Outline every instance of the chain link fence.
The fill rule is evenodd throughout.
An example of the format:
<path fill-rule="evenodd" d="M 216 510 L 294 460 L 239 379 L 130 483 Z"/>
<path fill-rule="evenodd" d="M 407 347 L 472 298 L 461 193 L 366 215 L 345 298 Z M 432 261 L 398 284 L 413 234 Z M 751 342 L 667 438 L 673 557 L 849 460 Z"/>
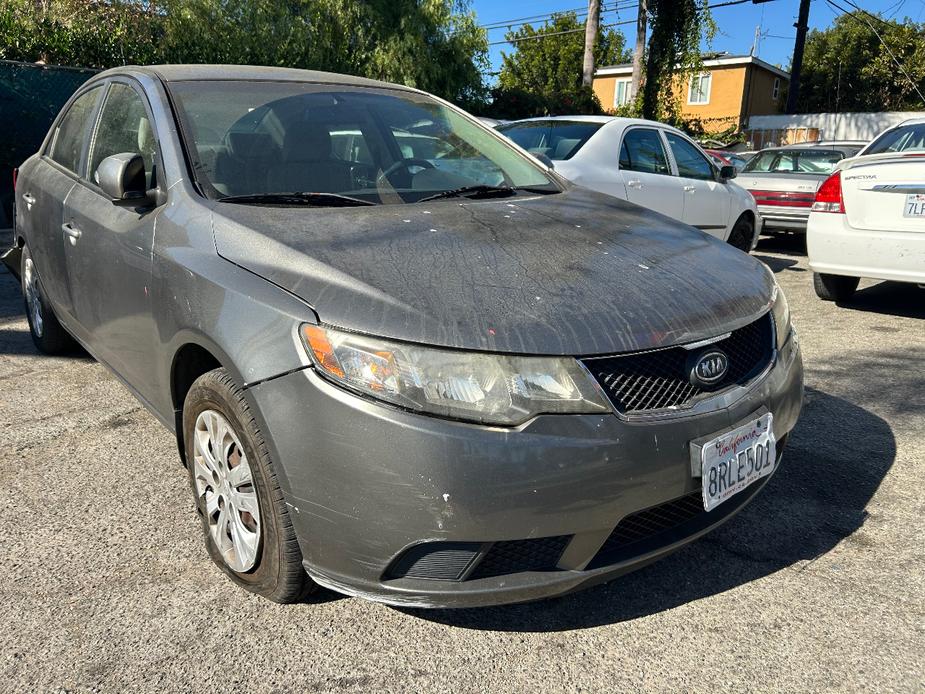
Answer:
<path fill-rule="evenodd" d="M 42 65 L 0 60 L 0 229 L 12 226 L 12 171 L 39 148 L 54 118 L 74 91 L 94 74 L 94 70 L 89 69 Z"/>

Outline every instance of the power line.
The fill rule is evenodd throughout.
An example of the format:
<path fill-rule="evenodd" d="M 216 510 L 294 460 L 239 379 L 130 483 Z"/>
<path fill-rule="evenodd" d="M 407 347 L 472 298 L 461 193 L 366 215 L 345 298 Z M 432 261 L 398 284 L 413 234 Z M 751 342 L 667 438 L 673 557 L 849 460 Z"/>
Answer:
<path fill-rule="evenodd" d="M 581 28 L 547 33 L 538 33 L 534 35 L 491 42 L 487 45 L 496 45 L 512 43 L 518 43 L 524 41 L 548 38 L 550 37 L 580 32 L 584 32 L 586 28 L 582 27 Z M 622 25 L 635 24 L 636 20 L 629 20 L 602 25 L 600 29 L 611 28 Z"/>
<path fill-rule="evenodd" d="M 490 46 L 506 44 L 515 44 L 522 41 L 540 39 L 585 31 L 584 27 L 577 29 L 546 33 L 538 33 L 532 36 L 521 37 L 490 42 L 487 44 Z M 752 0 L 726 0 L 726 1 L 706 6 L 711 9 L 743 4 L 752 2 Z M 601 29 L 627 25 L 637 23 L 635 18 L 631 20 L 616 22 L 601 26 Z M 548 19 L 554 16 L 568 11 L 559 11 L 548 14 Z M 603 11 L 611 11 L 628 8 L 628 6 L 623 8 L 618 7 Z M 777 0 L 763 0 L 766 2 L 773 2 Z M 636 5 L 635 0 L 629 5 Z M 581 14 L 588 14 L 586 10 Z M 546 15 L 538 15 L 538 17 L 542 17 Z M 485 29 L 487 25 L 480 27 Z M 577 10 L 570 10 L 573 12 Z"/>
<path fill-rule="evenodd" d="M 831 0 L 826 0 L 827 4 L 839 10 L 845 15 L 856 19 L 860 18 L 871 30 L 875 35 L 880 43 L 886 50 L 894 63 L 918 95 L 921 100 L 925 103 L 925 97 L 915 82 L 909 75 L 903 66 L 896 57 L 891 49 L 874 26 L 865 15 L 869 14 L 851 0 L 845 0 L 848 4 L 856 9 L 861 14 L 858 15 L 847 10 Z M 878 16 L 878 20 L 883 21 Z"/>
<path fill-rule="evenodd" d="M 564 10 L 507 21 L 503 23 L 495 23 L 491 25 L 482 25 L 478 27 L 488 32 L 500 30 L 513 30 L 527 24 L 537 24 L 541 22 L 546 23 L 558 16 L 562 15 L 573 14 L 578 18 L 585 17 L 588 13 L 587 8 L 576 10 Z M 603 6 L 600 13 L 614 12 L 618 14 L 623 10 L 629 9 L 635 6 L 636 2 L 634 0 L 625 4 L 621 7 L 619 1 L 610 7 Z"/>
<path fill-rule="evenodd" d="M 558 10 L 546 13 L 506 20 L 501 20 L 488 22 L 479 26 L 479 28 L 490 30 L 494 29 L 505 28 L 522 23 L 536 21 L 542 21 L 558 15 L 573 13 L 583 15 L 587 15 L 587 6 L 575 8 Z M 618 11 L 622 9 L 630 9 L 636 5 L 636 0 L 614 0 L 611 7 L 606 6 L 611 3 L 603 3 L 602 11 Z"/>

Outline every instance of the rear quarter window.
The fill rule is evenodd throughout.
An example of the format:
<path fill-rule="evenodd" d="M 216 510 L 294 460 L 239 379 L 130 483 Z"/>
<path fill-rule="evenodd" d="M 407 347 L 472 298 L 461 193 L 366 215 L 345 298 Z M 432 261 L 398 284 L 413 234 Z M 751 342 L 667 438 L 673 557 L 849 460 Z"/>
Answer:
<path fill-rule="evenodd" d="M 539 121 L 535 122 L 527 122 L 500 127 L 499 131 L 520 146 L 533 154 L 543 154 L 554 160 L 567 160 L 573 157 L 602 126 L 602 123 L 594 123 L 559 121 Z"/>

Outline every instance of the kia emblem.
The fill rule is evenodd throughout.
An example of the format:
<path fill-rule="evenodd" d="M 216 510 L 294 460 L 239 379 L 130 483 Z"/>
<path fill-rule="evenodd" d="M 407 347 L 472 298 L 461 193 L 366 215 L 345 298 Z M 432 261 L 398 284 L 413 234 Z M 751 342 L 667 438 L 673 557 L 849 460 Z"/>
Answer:
<path fill-rule="evenodd" d="M 712 349 L 695 356 L 689 372 L 690 381 L 694 386 L 708 387 L 719 383 L 727 374 L 729 367 L 728 357 L 725 353 L 717 349 Z"/>

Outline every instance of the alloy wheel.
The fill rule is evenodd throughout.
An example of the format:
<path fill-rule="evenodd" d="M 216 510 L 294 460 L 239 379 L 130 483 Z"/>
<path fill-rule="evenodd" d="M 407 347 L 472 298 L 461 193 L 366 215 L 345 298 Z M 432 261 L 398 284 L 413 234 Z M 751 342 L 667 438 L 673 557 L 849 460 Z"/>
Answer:
<path fill-rule="evenodd" d="M 194 433 L 194 479 L 198 500 L 207 520 L 210 536 L 227 565 L 233 570 L 240 573 L 252 569 L 257 562 L 261 536 L 259 505 L 252 471 L 241 443 L 228 421 L 218 411 L 206 409 L 197 416 Z"/>

